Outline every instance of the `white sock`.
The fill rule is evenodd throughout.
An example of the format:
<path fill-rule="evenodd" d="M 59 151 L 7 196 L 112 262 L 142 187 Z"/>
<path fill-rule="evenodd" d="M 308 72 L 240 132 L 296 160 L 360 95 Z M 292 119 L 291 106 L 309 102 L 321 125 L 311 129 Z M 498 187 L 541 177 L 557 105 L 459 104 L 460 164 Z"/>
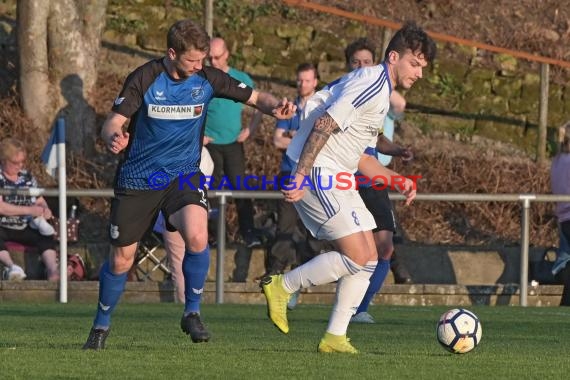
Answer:
<path fill-rule="evenodd" d="M 284 287 L 290 294 L 300 289 L 329 283 L 335 281 L 348 274 L 353 274 L 359 272 L 363 267 L 355 263 L 349 258 L 336 251 L 330 251 L 316 256 L 308 262 L 298 267 L 284 275 Z"/>
<path fill-rule="evenodd" d="M 344 276 L 338 282 L 335 300 L 327 328 L 327 332 L 334 335 L 346 335 L 347 329 L 351 318 L 355 313 L 363 298 L 369 285 L 369 280 L 378 261 L 369 261 L 362 270 L 357 273 Z"/>

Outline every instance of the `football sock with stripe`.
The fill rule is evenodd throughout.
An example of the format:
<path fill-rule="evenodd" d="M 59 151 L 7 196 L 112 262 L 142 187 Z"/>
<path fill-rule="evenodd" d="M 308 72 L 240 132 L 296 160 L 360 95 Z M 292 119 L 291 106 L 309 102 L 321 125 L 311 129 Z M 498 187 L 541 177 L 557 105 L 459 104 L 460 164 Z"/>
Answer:
<path fill-rule="evenodd" d="M 377 261 L 369 261 L 363 269 L 356 273 L 343 276 L 338 282 L 335 300 L 327 328 L 327 332 L 331 334 L 340 336 L 345 335 L 351 318 L 354 314 L 364 295 L 369 285 L 369 280 L 377 264 Z"/>
<path fill-rule="evenodd" d="M 375 295 L 381 288 L 389 271 L 390 267 L 390 260 L 379 259 L 375 270 L 370 279 L 370 283 L 362 301 L 356 312 L 356 313 L 365 312 L 368 310 L 369 305 L 371 301 Z"/>
<path fill-rule="evenodd" d="M 318 255 L 306 263 L 285 274 L 284 277 L 284 287 L 290 294 L 300 289 L 323 284 L 331 283 L 348 274 L 353 274 L 359 272 L 363 267 L 357 264 L 349 258 L 336 251 L 329 251 Z"/>

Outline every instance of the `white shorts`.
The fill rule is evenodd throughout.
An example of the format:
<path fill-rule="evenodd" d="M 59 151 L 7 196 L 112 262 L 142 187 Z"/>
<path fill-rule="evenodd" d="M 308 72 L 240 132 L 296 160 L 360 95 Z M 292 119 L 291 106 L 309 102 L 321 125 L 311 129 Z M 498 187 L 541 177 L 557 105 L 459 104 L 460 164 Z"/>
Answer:
<path fill-rule="evenodd" d="M 330 189 L 315 185 L 314 190 L 306 187 L 304 197 L 298 202 L 294 203 L 296 209 L 305 226 L 311 233 L 316 238 L 320 240 L 334 240 L 359 232 L 372 230 L 377 227 L 372 215 L 368 210 L 365 205 L 357 190 L 352 189 L 348 190 L 342 190 L 335 188 L 334 183 Z"/>

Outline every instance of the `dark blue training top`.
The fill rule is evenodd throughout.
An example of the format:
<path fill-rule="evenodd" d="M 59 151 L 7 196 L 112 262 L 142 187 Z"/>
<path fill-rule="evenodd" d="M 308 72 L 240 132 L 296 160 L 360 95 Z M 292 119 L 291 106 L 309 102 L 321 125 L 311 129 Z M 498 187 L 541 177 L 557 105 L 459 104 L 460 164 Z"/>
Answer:
<path fill-rule="evenodd" d="M 129 74 L 119 95 L 113 104 L 112 111 L 131 119 L 128 129 L 130 139 L 123 158 L 118 166 L 115 178 L 115 189 L 149 190 L 149 178 L 158 175 L 167 175 L 171 184 L 178 176 L 197 172 L 199 168 L 206 113 L 209 102 L 214 97 L 226 98 L 245 103 L 252 95 L 252 88 L 234 79 L 222 71 L 211 67 L 205 67 L 200 71 L 182 80 L 175 80 L 168 74 L 161 58 L 146 63 Z"/>

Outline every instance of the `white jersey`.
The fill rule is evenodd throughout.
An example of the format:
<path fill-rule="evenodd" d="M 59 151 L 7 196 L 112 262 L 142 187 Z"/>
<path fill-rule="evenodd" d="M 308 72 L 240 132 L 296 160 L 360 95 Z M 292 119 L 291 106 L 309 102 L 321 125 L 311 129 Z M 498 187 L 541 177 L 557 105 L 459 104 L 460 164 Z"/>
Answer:
<path fill-rule="evenodd" d="M 326 112 L 331 116 L 340 127 L 340 131 L 331 135 L 315 160 L 314 167 L 328 168 L 328 172 L 343 172 L 352 173 L 356 172 L 360 157 L 368 146 L 375 146 L 377 137 L 382 128 L 385 117 L 389 109 L 389 99 L 391 91 L 391 84 L 385 64 L 355 70 L 332 82 L 323 89 L 319 91 L 308 100 L 300 122 L 300 128 L 294 137 L 287 150 L 287 154 L 293 161 L 298 162 L 305 143 L 313 128 L 315 121 Z"/>

